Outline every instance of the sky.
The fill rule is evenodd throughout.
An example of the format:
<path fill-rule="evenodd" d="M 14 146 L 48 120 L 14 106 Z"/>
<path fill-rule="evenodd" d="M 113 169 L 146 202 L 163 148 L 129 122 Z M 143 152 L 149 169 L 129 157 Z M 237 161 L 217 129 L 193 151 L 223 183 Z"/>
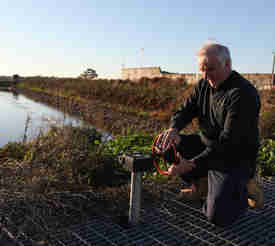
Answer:
<path fill-rule="evenodd" d="M 198 72 L 196 53 L 202 45 L 210 40 L 227 46 L 230 50 L 232 58 L 233 69 L 243 73 L 271 73 L 272 69 L 273 53 L 275 49 L 275 0 L 250 1 L 246 0 L 196 0 L 105 0 L 1 0 L 0 30 L 1 34 L 0 57 L 0 75 L 42 76 L 77 77 L 88 68 L 95 69 L 100 78 L 121 78 L 121 67 L 140 67 L 159 66 L 164 71 L 180 73 L 194 73 Z"/>

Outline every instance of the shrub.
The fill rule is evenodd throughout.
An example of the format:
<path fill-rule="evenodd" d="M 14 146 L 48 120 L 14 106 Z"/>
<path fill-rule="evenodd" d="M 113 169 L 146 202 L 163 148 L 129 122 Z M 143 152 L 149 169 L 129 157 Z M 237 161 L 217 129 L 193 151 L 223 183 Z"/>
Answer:
<path fill-rule="evenodd" d="M 259 175 L 263 177 L 272 176 L 274 176 L 275 174 L 275 140 L 269 139 L 267 139 L 262 141 L 257 159 L 257 163 Z"/>
<path fill-rule="evenodd" d="M 11 158 L 16 160 L 21 161 L 24 159 L 25 154 L 29 147 L 20 142 L 10 142 L 1 148 L 0 149 L 0 159 L 5 158 Z"/>

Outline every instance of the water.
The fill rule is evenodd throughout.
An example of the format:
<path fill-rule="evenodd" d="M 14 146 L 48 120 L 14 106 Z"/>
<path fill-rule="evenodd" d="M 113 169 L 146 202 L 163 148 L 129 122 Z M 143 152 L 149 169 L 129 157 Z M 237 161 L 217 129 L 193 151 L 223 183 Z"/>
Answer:
<path fill-rule="evenodd" d="M 28 126 L 27 135 L 29 139 L 34 137 L 38 134 L 41 129 L 47 129 L 50 123 L 64 124 L 81 125 L 85 124 L 80 120 L 75 117 L 70 116 L 53 108 L 31 100 L 24 96 L 25 95 L 16 94 L 6 91 L 0 91 L 0 112 L 1 117 L 0 124 L 0 147 L 1 147 L 9 142 L 22 141 L 25 131 L 25 127 Z M 28 118 L 30 118 L 30 123 L 28 124 L 26 123 Z"/>

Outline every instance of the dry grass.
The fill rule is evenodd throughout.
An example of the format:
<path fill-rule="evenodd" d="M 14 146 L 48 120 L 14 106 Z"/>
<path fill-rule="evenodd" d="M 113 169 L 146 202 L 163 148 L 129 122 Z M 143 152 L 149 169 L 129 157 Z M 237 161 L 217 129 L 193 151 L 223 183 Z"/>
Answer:
<path fill-rule="evenodd" d="M 1 215 L 0 226 L 2 230 L 0 234 L 0 241 L 8 232 L 11 238 L 25 238 L 33 240 L 33 245 L 46 245 L 56 240 L 55 235 L 59 234 L 71 238 L 70 226 L 84 223 L 93 215 L 100 215 L 110 217 L 117 223 L 121 223 L 121 218 L 127 218 L 129 208 L 130 182 L 130 173 L 122 169 L 119 164 L 112 156 L 105 153 L 99 141 L 100 137 L 94 129 L 67 126 L 60 128 L 51 125 L 49 132 L 39 134 L 34 140 L 17 143 L 10 143 L 0 149 L 0 172 L 1 176 L 0 201 Z M 167 182 L 157 185 L 151 182 L 145 182 L 143 194 L 144 204 L 149 204 L 160 198 L 162 187 L 170 186 Z"/>
<path fill-rule="evenodd" d="M 31 238 L 37 242 L 51 241 L 51 234 L 75 224 L 82 223 L 92 214 L 100 213 L 107 215 L 124 208 L 118 202 L 124 200 L 124 205 L 129 200 L 128 193 L 128 174 L 115 172 L 117 163 L 108 155 L 104 155 L 101 145 L 93 143 L 100 140 L 100 135 L 93 129 L 73 127 L 69 126 L 61 128 L 52 126 L 49 132 L 40 134 L 35 140 L 18 143 L 10 143 L 0 149 L 0 175 L 1 179 L 0 202 L 2 218 L 1 227 L 7 229 L 14 237 L 23 236 Z"/>

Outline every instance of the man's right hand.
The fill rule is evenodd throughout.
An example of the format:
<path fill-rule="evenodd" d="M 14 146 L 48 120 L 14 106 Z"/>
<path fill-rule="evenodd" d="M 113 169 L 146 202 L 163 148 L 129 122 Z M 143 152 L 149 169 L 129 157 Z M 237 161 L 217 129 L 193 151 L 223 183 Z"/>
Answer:
<path fill-rule="evenodd" d="M 185 173 L 190 172 L 194 167 L 195 169 L 196 165 L 193 160 L 187 160 L 180 156 L 179 154 L 179 160 L 180 158 L 179 164 L 173 164 L 169 167 L 168 171 L 168 175 L 170 176 L 174 176 L 181 175 Z"/>
<path fill-rule="evenodd" d="M 181 139 L 177 130 L 173 128 L 170 128 L 162 133 L 159 137 L 157 144 L 161 149 L 165 151 L 167 149 L 172 145 L 170 144 L 174 144 L 176 145 L 180 143 Z"/>

